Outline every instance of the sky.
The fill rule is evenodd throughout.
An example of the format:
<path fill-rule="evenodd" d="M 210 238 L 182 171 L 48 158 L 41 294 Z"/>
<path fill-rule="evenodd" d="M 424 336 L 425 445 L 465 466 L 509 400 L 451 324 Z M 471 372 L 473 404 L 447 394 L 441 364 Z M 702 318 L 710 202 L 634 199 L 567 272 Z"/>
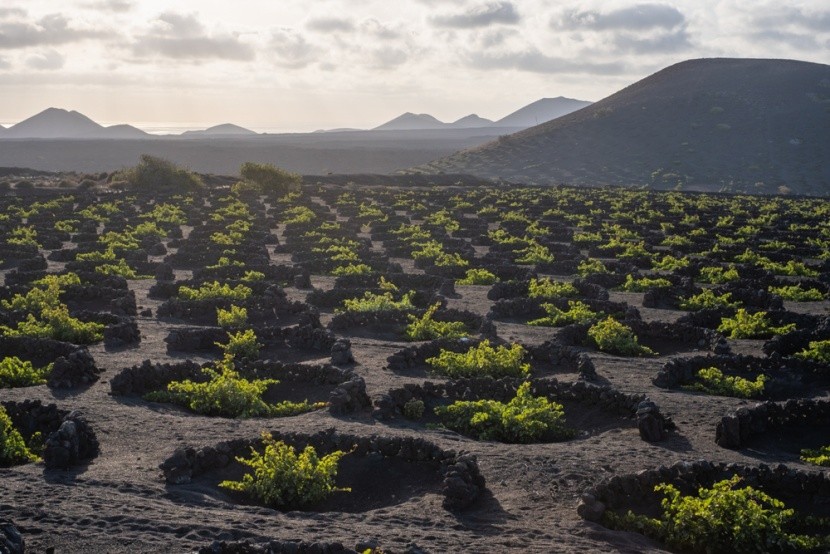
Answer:
<path fill-rule="evenodd" d="M 596 101 L 664 67 L 686 59 L 706 57 L 789 58 L 830 64 L 830 5 L 824 0 L 766 2 L 753 0 L 695 0 L 666 2 L 507 0 L 4 0 L 0 4 L 0 124 L 15 123 L 48 107 L 77 110 L 103 124 L 130 123 L 140 127 L 199 127 L 231 122 L 260 131 L 310 131 L 322 128 L 374 127 L 404 112 L 427 113 L 450 122 L 472 113 L 495 120 L 539 98 L 561 96 Z"/>

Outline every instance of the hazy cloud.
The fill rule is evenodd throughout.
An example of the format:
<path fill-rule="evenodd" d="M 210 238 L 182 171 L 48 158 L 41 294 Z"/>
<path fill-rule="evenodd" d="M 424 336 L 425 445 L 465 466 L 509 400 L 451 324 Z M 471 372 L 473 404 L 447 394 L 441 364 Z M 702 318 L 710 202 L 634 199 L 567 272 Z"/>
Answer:
<path fill-rule="evenodd" d="M 499 1 L 475 6 L 461 13 L 436 16 L 430 19 L 434 24 L 441 27 L 458 28 L 463 29 L 484 27 L 496 24 L 514 24 L 519 22 L 521 18 L 514 5 L 507 1 Z"/>
<path fill-rule="evenodd" d="M 611 30 L 641 31 L 655 29 L 670 29 L 685 23 L 685 16 L 677 9 L 671 6 L 663 4 L 645 3 L 606 12 L 589 10 L 583 11 L 569 9 L 551 21 L 551 27 L 565 29 L 588 29 L 600 31 Z"/>
<path fill-rule="evenodd" d="M 321 32 L 338 32 L 336 31 L 346 32 L 353 31 L 355 27 L 354 23 L 350 20 L 344 18 L 330 17 L 322 17 L 309 20 L 306 24 L 306 26 L 309 30 Z"/>
<path fill-rule="evenodd" d="M 101 0 L 94 2 L 89 2 L 83 5 L 88 8 L 96 10 L 113 12 L 118 13 L 125 13 L 133 9 L 133 2 L 126 0 Z"/>
<path fill-rule="evenodd" d="M 754 41 L 759 41 L 769 43 L 785 44 L 796 49 L 805 50 L 813 50 L 821 47 L 819 43 L 814 36 L 800 33 L 796 33 L 774 29 L 768 29 L 754 32 L 748 36 Z"/>
<path fill-rule="evenodd" d="M 373 51 L 374 67 L 381 69 L 391 69 L 401 65 L 409 59 L 409 54 L 404 50 L 400 48 L 383 48 Z"/>
<path fill-rule="evenodd" d="M 56 45 L 69 43 L 87 39 L 108 36 L 108 32 L 70 27 L 68 19 L 61 14 L 52 14 L 42 18 L 33 24 L 26 22 L 0 22 L 0 49 L 13 49 L 44 45 Z"/>
<path fill-rule="evenodd" d="M 639 54 L 661 54 L 681 51 L 692 47 L 687 29 L 683 28 L 675 32 L 667 33 L 661 33 L 654 36 L 649 36 L 645 37 L 622 33 L 615 34 L 612 41 L 619 50 Z"/>
<path fill-rule="evenodd" d="M 624 69 L 623 65 L 618 62 L 605 63 L 563 58 L 547 55 L 535 48 L 528 48 L 521 51 L 490 53 L 478 50 L 468 53 L 467 57 L 470 65 L 478 69 L 513 69 L 537 73 L 554 74 L 602 74 L 609 75 L 622 73 Z"/>
<path fill-rule="evenodd" d="M 691 37 L 687 29 L 687 20 L 683 13 L 673 6 L 653 3 L 642 3 L 633 6 L 603 12 L 595 10 L 566 10 L 551 19 L 550 25 L 554 30 L 569 32 L 581 41 L 587 36 L 600 44 L 613 48 L 613 51 L 638 54 L 664 54 L 682 51 L 692 47 Z"/>
<path fill-rule="evenodd" d="M 371 18 L 364 21 L 360 24 L 360 31 L 364 34 L 370 35 L 385 40 L 390 40 L 399 38 L 403 33 L 398 29 L 382 23 L 376 19 Z"/>
<path fill-rule="evenodd" d="M 212 35 L 208 33 L 195 14 L 184 15 L 171 12 L 167 12 L 159 16 L 157 25 L 151 33 L 139 37 L 133 46 L 134 53 L 140 57 L 158 55 L 172 59 L 189 60 L 197 60 L 216 59 L 238 61 L 248 61 L 256 57 L 253 48 L 249 45 L 240 41 L 238 36 L 229 34 L 219 35 Z"/>
<path fill-rule="evenodd" d="M 58 52 L 54 50 L 49 50 L 44 52 L 36 54 L 27 58 L 26 63 L 27 66 L 33 69 L 42 70 L 57 70 L 63 68 L 66 59 Z"/>
<path fill-rule="evenodd" d="M 6 8 L 0 7 L 0 18 L 5 18 L 11 16 L 18 16 L 23 17 L 27 15 L 26 11 L 20 8 L 12 7 L 14 8 Z"/>
<path fill-rule="evenodd" d="M 317 48 L 306 40 L 304 36 L 290 29 L 279 29 L 272 32 L 269 44 L 271 52 L 274 56 L 278 65 L 291 68 L 301 68 L 306 66 L 316 60 Z"/>
<path fill-rule="evenodd" d="M 830 10 L 808 12 L 802 8 L 790 7 L 785 8 L 774 8 L 767 10 L 761 15 L 756 15 L 752 18 L 754 25 L 764 28 L 774 29 L 778 29 L 789 26 L 795 26 L 822 32 L 830 32 Z"/>
<path fill-rule="evenodd" d="M 2 57 L 0 57 L 0 70 L 3 70 L 11 68 L 11 64 L 9 61 Z"/>

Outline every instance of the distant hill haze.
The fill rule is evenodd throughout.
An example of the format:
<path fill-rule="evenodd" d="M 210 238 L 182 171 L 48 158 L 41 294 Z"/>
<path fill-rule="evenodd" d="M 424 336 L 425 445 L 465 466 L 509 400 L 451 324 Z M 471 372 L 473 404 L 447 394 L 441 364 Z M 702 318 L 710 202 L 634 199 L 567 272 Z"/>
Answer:
<path fill-rule="evenodd" d="M 0 137 L 6 139 L 81 139 L 85 140 L 108 139 L 126 140 L 133 139 L 153 139 L 154 135 L 149 134 L 131 125 L 123 124 L 105 127 L 79 112 L 56 108 L 49 108 L 8 128 L 0 127 Z M 181 137 L 194 138 L 224 137 L 226 138 L 255 136 L 259 133 L 227 122 L 204 130 L 184 132 Z"/>
<path fill-rule="evenodd" d="M 593 184 L 632 184 L 666 188 L 687 188 L 701 190 L 747 190 L 751 192 L 774 192 L 782 185 L 796 193 L 830 194 L 830 65 L 787 60 L 747 59 L 700 59 L 682 62 L 662 70 L 594 104 L 554 120 L 444 158 L 414 169 L 426 173 L 466 173 L 481 177 L 506 179 L 515 182 Z"/>
<path fill-rule="evenodd" d="M 37 114 L 8 128 L 2 132 L 2 138 L 25 139 L 60 139 L 64 138 L 81 139 L 98 139 L 102 138 L 127 139 L 148 137 L 147 133 L 129 125 L 117 125 L 109 127 L 105 127 L 95 122 L 86 116 L 76 111 L 71 111 L 55 108 L 49 108 Z"/>
<path fill-rule="evenodd" d="M 184 132 L 181 136 L 190 138 L 195 137 L 213 137 L 254 136 L 259 134 L 251 130 L 231 123 L 217 125 L 203 130 L 193 130 Z"/>
<path fill-rule="evenodd" d="M 544 98 L 530 104 L 514 112 L 495 122 L 494 126 L 527 128 L 544 123 L 591 105 L 591 102 L 568 98 L 560 97 L 554 98 Z"/>
<path fill-rule="evenodd" d="M 527 105 L 497 121 L 493 121 L 474 114 L 469 115 L 451 123 L 445 123 L 428 114 L 418 114 L 407 112 L 371 130 L 427 130 L 451 128 L 455 129 L 496 127 L 511 128 L 515 130 L 523 129 L 549 121 L 588 106 L 591 102 L 561 97 L 554 98 L 544 98 Z"/>

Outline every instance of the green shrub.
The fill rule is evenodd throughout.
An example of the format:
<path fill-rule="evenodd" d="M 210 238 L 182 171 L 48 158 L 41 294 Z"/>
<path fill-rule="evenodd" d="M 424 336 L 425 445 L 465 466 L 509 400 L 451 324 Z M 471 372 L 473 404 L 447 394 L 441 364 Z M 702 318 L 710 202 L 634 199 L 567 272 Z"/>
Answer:
<path fill-rule="evenodd" d="M 417 420 L 422 417 L 425 409 L 425 405 L 422 400 L 418 400 L 413 398 L 406 402 L 403 407 L 402 412 L 405 418 L 413 420 Z"/>
<path fill-rule="evenodd" d="M 37 248 L 41 247 L 37 240 L 37 232 L 33 227 L 20 226 L 12 230 L 6 242 L 11 245 L 29 246 L 33 246 Z"/>
<path fill-rule="evenodd" d="M 553 281 L 549 278 L 533 278 L 529 281 L 528 288 L 528 298 L 542 298 L 546 299 L 575 297 L 579 295 L 579 292 L 574 285 L 570 283 Z"/>
<path fill-rule="evenodd" d="M 31 362 L 21 360 L 16 357 L 5 357 L 0 362 L 0 388 L 7 388 L 24 387 L 45 384 L 47 378 L 52 370 L 53 364 L 49 363 L 46 367 L 35 368 Z"/>
<path fill-rule="evenodd" d="M 497 282 L 498 280 L 497 276 L 488 270 L 484 269 L 468 269 L 464 278 L 456 280 L 456 285 L 491 285 Z"/>
<path fill-rule="evenodd" d="M 246 300 L 253 292 L 251 288 L 241 284 L 233 287 L 227 284 L 221 284 L 217 281 L 201 285 L 197 290 L 188 286 L 180 286 L 178 293 L 178 298 L 185 300 L 192 300 L 196 301 L 213 299 L 234 300 Z"/>
<path fill-rule="evenodd" d="M 733 264 L 727 268 L 719 267 L 721 266 L 701 267 L 698 280 L 704 283 L 721 284 L 739 279 L 739 273 Z"/>
<path fill-rule="evenodd" d="M 655 260 L 653 263 L 653 268 L 657 270 L 674 270 L 683 269 L 689 266 L 690 260 L 686 257 L 677 258 L 670 255 L 666 255 L 659 261 Z"/>
<path fill-rule="evenodd" d="M 201 370 L 210 377 L 209 381 L 199 383 L 188 380 L 170 382 L 165 391 L 154 391 L 144 396 L 148 401 L 173 403 L 187 408 L 194 412 L 202 415 L 238 418 L 262 417 L 266 416 L 277 417 L 294 415 L 325 407 L 325 403 L 296 402 L 284 401 L 277 404 L 269 404 L 263 400 L 262 396 L 269 386 L 278 384 L 279 380 L 271 379 L 249 380 L 241 377 L 235 369 L 234 357 L 226 354 L 223 359 L 214 363 L 216 369 L 206 367 Z"/>
<path fill-rule="evenodd" d="M 339 461 L 347 453 L 336 451 L 320 458 L 313 446 L 308 446 L 298 455 L 294 448 L 264 432 L 262 437 L 265 452 L 261 454 L 251 447 L 251 459 L 236 457 L 237 461 L 252 468 L 254 472 L 245 474 L 241 481 L 223 481 L 218 486 L 231 490 L 244 492 L 263 504 L 272 508 L 291 509 L 309 507 L 321 501 L 335 492 L 350 492 L 349 488 L 339 488 L 335 484 Z"/>
<path fill-rule="evenodd" d="M 292 208 L 285 210 L 284 215 L 285 219 L 282 221 L 287 225 L 309 223 L 316 219 L 316 214 L 310 209 L 304 206 L 297 206 Z"/>
<path fill-rule="evenodd" d="M 400 300 L 395 300 L 392 292 L 388 291 L 381 294 L 372 293 L 371 291 L 365 291 L 363 298 L 344 299 L 344 304 L 343 311 L 350 312 L 368 312 L 393 310 L 402 311 L 415 309 L 412 299 L 414 296 L 414 291 L 410 291 L 402 296 Z"/>
<path fill-rule="evenodd" d="M 590 258 L 579 263 L 577 271 L 579 275 L 584 277 L 585 276 L 598 273 L 609 273 L 609 271 L 601 260 Z"/>
<path fill-rule="evenodd" d="M 0 304 L 7 310 L 28 312 L 25 320 L 19 322 L 15 328 L 0 324 L 0 332 L 6 336 L 48 338 L 80 344 L 87 344 L 102 340 L 104 325 L 93 322 L 86 323 L 70 316 L 66 305 L 60 302 L 62 286 L 81 283 L 79 277 L 74 272 L 62 275 L 48 275 L 34 282 L 34 286 L 24 295 L 17 294 L 10 300 L 3 300 Z"/>
<path fill-rule="evenodd" d="M 588 331 L 588 337 L 599 350 L 603 352 L 624 356 L 649 356 L 655 353 L 647 347 L 640 345 L 636 336 L 631 328 L 617 321 L 610 316 L 605 319 L 592 325 Z"/>
<path fill-rule="evenodd" d="M 117 260 L 118 257 L 113 249 L 107 249 L 103 251 L 94 251 L 83 253 L 78 253 L 75 258 L 78 261 L 101 262 L 111 262 Z"/>
<path fill-rule="evenodd" d="M 548 247 L 532 241 L 527 247 L 516 251 L 517 256 L 514 261 L 518 264 L 537 264 L 550 263 L 554 261 L 554 257 Z"/>
<path fill-rule="evenodd" d="M 440 307 L 440 303 L 436 303 L 426 310 L 423 316 L 419 317 L 412 315 L 408 315 L 410 323 L 406 327 L 405 332 L 406 340 L 413 341 L 431 340 L 441 338 L 460 338 L 468 335 L 464 322 L 444 322 L 433 320 L 435 314 Z"/>
<path fill-rule="evenodd" d="M 231 305 L 229 309 L 225 310 L 221 308 L 217 308 L 217 321 L 218 325 L 224 328 L 237 329 L 245 326 L 247 322 L 247 309 L 243 307 L 239 307 L 235 305 Z"/>
<path fill-rule="evenodd" d="M 316 247 L 312 248 L 312 252 L 317 252 L 325 254 L 331 261 L 346 262 L 354 262 L 359 260 L 360 258 L 357 252 L 350 245 L 336 244 L 332 244 L 324 248 L 322 247 Z"/>
<path fill-rule="evenodd" d="M 824 446 L 816 450 L 808 449 L 801 449 L 801 459 L 807 463 L 824 467 L 830 467 L 830 446 Z"/>
<path fill-rule="evenodd" d="M 54 227 L 55 230 L 68 233 L 76 233 L 78 228 L 79 221 L 73 219 L 71 220 L 63 220 L 55 222 Z"/>
<path fill-rule="evenodd" d="M 62 290 L 58 277 L 49 275 L 40 280 L 30 289 L 24 294 L 16 294 L 9 300 L 4 300 L 0 301 L 0 305 L 6 310 L 27 312 L 35 314 L 39 314 L 46 308 L 51 308 L 61 306 L 60 297 Z"/>
<path fill-rule="evenodd" d="M 786 285 L 781 287 L 769 286 L 768 290 L 770 293 L 778 295 L 785 300 L 798 302 L 819 301 L 824 300 L 824 294 L 816 288 L 804 289 L 797 285 Z"/>
<path fill-rule="evenodd" d="M 798 276 L 815 277 L 819 276 L 819 272 L 808 267 L 804 263 L 799 261 L 790 260 L 785 264 L 770 261 L 760 264 L 763 268 L 768 270 L 777 275 Z"/>
<path fill-rule="evenodd" d="M 682 496 L 679 490 L 671 484 L 656 485 L 655 490 L 665 495 L 661 505 L 663 511 L 659 519 L 631 513 L 619 517 L 611 512 L 606 512 L 609 525 L 615 528 L 641 532 L 657 539 L 674 549 L 685 552 L 705 552 L 714 554 L 755 553 L 762 554 L 807 551 L 819 548 L 826 539 L 796 534 L 788 530 L 796 521 L 795 510 L 786 508 L 784 503 L 752 487 L 734 489 L 741 479 L 737 476 L 715 483 L 711 489 L 699 488 L 697 496 Z"/>
<path fill-rule="evenodd" d="M 39 461 L 38 456 L 29 449 L 19 431 L 15 429 L 11 420 L 3 406 L 0 406 L 0 467 L 7 467 L 32 462 Z"/>
<path fill-rule="evenodd" d="M 434 264 L 438 267 L 455 267 L 462 268 L 468 266 L 469 262 L 463 258 L 459 253 L 451 253 L 441 252 L 438 256 L 434 258 Z"/>
<path fill-rule="evenodd" d="M 445 426 L 458 432 L 482 440 L 492 440 L 510 443 L 527 443 L 564 440 L 574 437 L 574 432 L 565 426 L 563 405 L 549 401 L 546 397 L 532 397 L 529 382 L 525 382 L 518 388 L 516 396 L 505 404 L 494 400 L 457 401 L 450 405 L 435 407 L 435 412 L 441 419 Z"/>
<path fill-rule="evenodd" d="M 105 325 L 94 322 L 83 322 L 70 316 L 67 307 L 62 304 L 54 307 L 44 307 L 38 317 L 30 313 L 25 320 L 18 323 L 15 329 L 1 324 L 0 331 L 6 336 L 17 337 L 50 338 L 56 340 L 80 344 L 90 344 L 102 340 Z"/>
<path fill-rule="evenodd" d="M 238 260 L 233 260 L 226 256 L 221 256 L 217 261 L 217 263 L 212 265 L 208 265 L 206 269 L 216 269 L 226 267 L 235 267 L 244 268 L 246 263 Z"/>
<path fill-rule="evenodd" d="M 655 278 L 643 277 L 639 279 L 635 279 L 631 274 L 626 275 L 626 281 L 621 287 L 621 289 L 627 292 L 643 292 L 651 288 L 662 288 L 672 286 L 672 282 L 664 278 Z"/>
<path fill-rule="evenodd" d="M 721 295 L 716 295 L 712 289 L 705 289 L 700 293 L 687 298 L 681 299 L 679 306 L 682 310 L 696 311 L 697 310 L 721 308 L 733 308 L 739 306 L 739 303 L 730 301 L 731 297 L 731 293 L 725 293 Z"/>
<path fill-rule="evenodd" d="M 143 154 L 137 166 L 119 172 L 113 176 L 113 181 L 126 181 L 131 188 L 144 191 L 164 189 L 182 192 L 193 191 L 202 189 L 204 185 L 200 177 L 194 173 L 178 167 L 171 162 L 151 155 Z"/>
<path fill-rule="evenodd" d="M 237 359 L 256 360 L 259 356 L 259 350 L 263 345 L 257 342 L 257 338 L 255 332 L 251 329 L 232 333 L 228 332 L 228 341 L 226 344 L 218 343 L 214 343 L 224 351 L 225 355 Z"/>
<path fill-rule="evenodd" d="M 562 310 L 558 308 L 553 304 L 542 304 L 542 308 L 547 312 L 547 316 L 539 319 L 528 321 L 528 325 L 558 327 L 576 323 L 584 323 L 596 319 L 600 314 L 591 310 L 588 305 L 580 301 L 568 301 L 568 310 Z"/>
<path fill-rule="evenodd" d="M 332 275 L 336 276 L 351 275 L 360 275 L 372 273 L 373 271 L 372 267 L 364 263 L 357 264 L 349 263 L 349 264 L 336 267 L 332 271 Z"/>
<path fill-rule="evenodd" d="M 797 326 L 793 323 L 777 327 L 772 326 L 767 317 L 766 312 L 757 312 L 752 314 L 740 307 L 737 311 L 734 317 L 723 317 L 717 331 L 727 334 L 728 338 L 735 339 L 769 338 L 774 335 L 786 334 L 794 330 Z"/>
<path fill-rule="evenodd" d="M 452 378 L 469 377 L 521 377 L 530 373 L 530 365 L 523 362 L 526 352 L 520 344 L 514 344 L 509 347 L 505 346 L 492 347 L 489 341 L 483 341 L 462 354 L 441 349 L 438 357 L 427 358 L 426 363 L 436 371 Z"/>
<path fill-rule="evenodd" d="M 141 275 L 128 265 L 126 261 L 123 258 L 118 260 L 116 264 L 103 264 L 95 267 L 95 272 L 107 275 L 118 275 L 130 280 L 146 279 L 150 279 L 153 277 L 149 275 Z"/>
<path fill-rule="evenodd" d="M 717 395 L 742 398 L 756 398 L 763 394 L 767 377 L 762 374 L 757 377 L 755 381 L 736 376 L 724 376 L 720 369 L 714 367 L 699 369 L 697 376 L 699 381 L 686 387 L 691 390 L 695 390 Z"/>
<path fill-rule="evenodd" d="M 268 194 L 284 195 L 294 191 L 297 191 L 302 184 L 303 180 L 300 174 L 292 173 L 270 164 L 246 162 L 240 166 L 240 174 L 243 180 L 248 184 L 252 185 L 257 192 Z"/>
<path fill-rule="evenodd" d="M 247 270 L 240 279 L 244 282 L 256 282 L 261 281 L 265 279 L 265 273 L 253 270 Z"/>
<path fill-rule="evenodd" d="M 149 219 L 157 223 L 165 223 L 171 225 L 183 225 L 187 223 L 187 219 L 185 213 L 182 209 L 175 205 L 167 203 L 155 204 L 152 210 L 139 216 L 144 219 Z"/>
<path fill-rule="evenodd" d="M 830 363 L 830 340 L 823 340 L 821 341 L 810 341 L 807 348 L 795 354 L 794 357 L 804 360 L 827 364 Z"/>

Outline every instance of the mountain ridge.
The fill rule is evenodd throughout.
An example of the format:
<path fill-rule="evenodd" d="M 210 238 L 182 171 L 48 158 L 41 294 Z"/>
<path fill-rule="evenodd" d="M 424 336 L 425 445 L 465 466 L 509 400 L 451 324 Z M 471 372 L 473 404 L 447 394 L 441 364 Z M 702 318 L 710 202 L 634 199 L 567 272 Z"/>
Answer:
<path fill-rule="evenodd" d="M 480 117 L 476 114 L 467 115 L 453 122 L 444 122 L 429 114 L 418 114 L 411 112 L 406 112 L 370 130 L 417 130 L 451 128 L 471 128 L 498 127 L 522 129 L 552 120 L 592 104 L 591 102 L 558 96 L 554 98 L 542 98 L 522 107 L 498 120 L 492 120 Z"/>
<path fill-rule="evenodd" d="M 198 136 L 202 137 L 219 136 L 223 136 L 227 137 L 232 136 L 254 136 L 259 134 L 254 131 L 231 123 L 224 123 L 207 128 L 203 130 L 191 130 L 181 133 L 180 137 L 193 137 Z"/>
<path fill-rule="evenodd" d="M 830 185 L 830 89 L 830 65 L 787 60 L 710 58 L 683 61 L 661 70 L 589 106 L 553 120 L 412 169 L 428 173 L 468 173 L 474 176 L 537 183 L 567 182 L 573 184 L 631 184 L 665 188 L 690 188 L 698 190 L 733 190 L 737 187 L 758 192 L 774 192 L 782 186 L 805 193 L 826 194 Z"/>

